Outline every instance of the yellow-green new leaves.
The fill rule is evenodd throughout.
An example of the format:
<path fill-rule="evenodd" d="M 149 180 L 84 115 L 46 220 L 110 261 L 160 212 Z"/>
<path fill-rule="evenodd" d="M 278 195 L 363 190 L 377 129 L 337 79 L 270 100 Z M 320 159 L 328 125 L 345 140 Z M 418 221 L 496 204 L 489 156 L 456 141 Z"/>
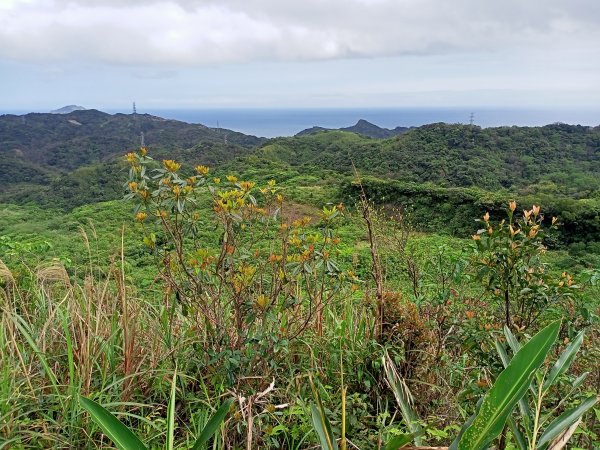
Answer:
<path fill-rule="evenodd" d="M 501 373 L 492 387 L 484 397 L 479 413 L 471 425 L 465 432 L 458 446 L 458 450 L 482 450 L 500 434 L 508 417 L 518 402 L 528 390 L 536 370 L 541 366 L 558 335 L 560 327 L 560 320 L 549 325 L 538 333 L 515 354 L 510 363 Z"/>

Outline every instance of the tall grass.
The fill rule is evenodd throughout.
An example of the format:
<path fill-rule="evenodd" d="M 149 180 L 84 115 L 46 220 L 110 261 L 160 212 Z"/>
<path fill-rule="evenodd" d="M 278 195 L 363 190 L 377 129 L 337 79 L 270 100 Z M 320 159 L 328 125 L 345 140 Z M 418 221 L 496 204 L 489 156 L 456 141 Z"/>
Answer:
<path fill-rule="evenodd" d="M 463 420 L 483 390 L 475 383 L 489 378 L 491 369 L 478 365 L 462 344 L 457 330 L 469 327 L 471 323 L 456 318 L 438 334 L 430 332 L 437 322 L 427 318 L 438 310 L 424 302 L 419 309 L 399 292 L 382 292 L 387 304 L 383 317 L 374 315 L 374 299 L 369 289 L 346 291 L 324 303 L 320 316 L 313 315 L 304 333 L 264 357 L 258 339 L 246 339 L 244 351 L 256 351 L 258 356 L 246 359 L 256 365 L 236 371 L 230 367 L 242 358 L 230 351 L 228 342 L 214 340 L 208 319 L 198 310 L 182 308 L 171 288 L 157 279 L 153 288 L 138 292 L 128 278 L 124 239 L 108 264 L 98 260 L 94 247 L 94 231 L 80 230 L 87 249 L 88 263 L 82 271 L 73 273 L 56 259 L 33 268 L 21 263 L 17 271 L 0 260 L 0 449 L 42 448 L 77 449 L 109 448 L 112 444 L 79 405 L 78 397 L 82 395 L 104 406 L 152 448 L 161 448 L 167 438 L 174 448 L 190 448 L 198 438 L 215 409 L 226 398 L 236 398 L 230 414 L 212 443 L 212 449 L 284 448 L 298 450 L 314 448 L 318 438 L 312 429 L 310 407 L 313 396 L 310 379 L 314 380 L 334 436 L 343 436 L 346 448 L 382 448 L 384 442 L 409 430 L 408 425 L 387 384 L 381 361 L 387 350 L 397 366 L 411 369 L 401 375 L 415 397 L 414 407 L 428 424 L 423 424 L 423 442 L 436 443 L 448 442 L 452 433 L 443 430 Z M 409 332 L 427 337 L 409 349 L 403 348 Z M 218 314 L 231 315 L 231 304 L 224 303 Z M 240 330 L 224 330 L 219 336 L 238 336 Z M 254 328 L 259 331 L 267 325 L 258 318 Z M 289 317 L 282 313 L 283 324 L 294 319 L 292 308 Z M 592 361 L 597 352 L 592 345 L 587 356 Z M 469 330 L 476 336 L 483 336 L 482 330 Z M 299 287 L 295 297 L 301 298 Z"/>
<path fill-rule="evenodd" d="M 107 270 L 101 270 L 90 258 L 90 266 L 79 281 L 73 281 L 62 264 L 56 261 L 23 271 L 20 279 L 16 280 L 7 266 L 0 260 L 0 276 L 4 282 L 0 294 L 0 441 L 5 448 L 94 448 L 97 433 L 81 410 L 77 400 L 78 393 L 89 395 L 127 411 L 133 422 L 147 424 L 152 435 L 153 423 L 145 417 L 151 413 L 154 399 L 162 403 L 163 392 L 155 390 L 151 380 L 172 370 L 161 337 L 160 306 L 139 298 L 126 282 L 122 261 L 113 262 Z M 139 396 L 145 391 L 154 393 L 149 396 Z"/>

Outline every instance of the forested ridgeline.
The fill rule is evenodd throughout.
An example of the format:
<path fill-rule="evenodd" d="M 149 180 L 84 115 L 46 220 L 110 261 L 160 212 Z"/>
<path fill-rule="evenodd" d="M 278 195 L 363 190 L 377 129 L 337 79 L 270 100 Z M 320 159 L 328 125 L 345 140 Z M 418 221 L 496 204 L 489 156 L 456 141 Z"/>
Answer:
<path fill-rule="evenodd" d="M 558 124 L 536 127 L 507 127 L 485 128 L 469 125 L 438 123 L 410 129 L 398 128 L 403 134 L 389 138 L 378 139 L 346 131 L 327 130 L 315 132 L 308 129 L 294 137 L 267 140 L 231 131 L 138 114 L 107 114 L 92 109 L 65 114 L 34 114 L 0 117 L 0 201 L 20 204 L 31 203 L 68 210 L 80 205 L 121 198 L 123 194 L 123 179 L 127 170 L 121 156 L 125 150 L 138 148 L 142 137 L 154 155 L 194 164 L 206 164 L 223 173 L 237 173 L 257 179 L 273 177 L 291 188 L 303 202 L 318 206 L 321 201 L 355 201 L 357 190 L 352 188 L 356 169 L 359 175 L 366 178 L 365 187 L 375 202 L 410 208 L 423 229 L 462 234 L 472 227 L 467 218 L 485 211 L 499 211 L 507 198 L 515 198 L 525 204 L 542 204 L 548 217 L 559 216 L 564 224 L 558 242 L 567 244 L 600 241 L 600 128 Z M 363 122 L 347 129 L 373 131 L 374 125 Z"/>

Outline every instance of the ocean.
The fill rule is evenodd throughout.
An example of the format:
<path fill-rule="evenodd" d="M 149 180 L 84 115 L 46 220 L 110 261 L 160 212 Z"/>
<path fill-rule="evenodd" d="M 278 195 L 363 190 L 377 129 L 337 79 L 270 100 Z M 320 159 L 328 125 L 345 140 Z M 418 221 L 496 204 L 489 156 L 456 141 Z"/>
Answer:
<path fill-rule="evenodd" d="M 438 122 L 455 123 L 470 123 L 472 113 L 473 124 L 484 127 L 505 126 L 540 126 L 557 122 L 596 126 L 600 124 L 600 110 L 549 110 L 453 108 L 437 109 L 426 108 L 330 109 L 204 109 L 151 109 L 145 111 L 138 108 L 138 113 L 145 112 L 162 117 L 175 119 L 193 123 L 201 123 L 210 127 L 219 127 L 233 130 L 248 134 L 265 137 L 290 136 L 310 127 L 338 128 L 352 126 L 361 118 L 381 127 L 388 128 L 415 126 Z"/>
<path fill-rule="evenodd" d="M 455 123 L 469 123 L 472 117 L 473 123 L 483 127 L 506 126 L 540 126 L 557 122 L 596 126 L 600 125 L 600 110 L 582 109 L 578 110 L 540 109 L 460 108 L 361 108 L 333 109 L 168 109 L 151 108 L 144 109 L 142 105 L 138 105 L 137 112 L 193 123 L 200 123 L 210 127 L 218 127 L 237 131 L 247 134 L 265 137 L 291 136 L 307 128 L 318 126 L 328 128 L 336 128 L 352 126 L 361 118 L 381 127 L 389 128 L 415 126 L 438 122 Z M 110 113 L 131 113 L 131 110 L 102 109 Z M 5 111 L 14 114 L 24 114 L 24 111 Z"/>

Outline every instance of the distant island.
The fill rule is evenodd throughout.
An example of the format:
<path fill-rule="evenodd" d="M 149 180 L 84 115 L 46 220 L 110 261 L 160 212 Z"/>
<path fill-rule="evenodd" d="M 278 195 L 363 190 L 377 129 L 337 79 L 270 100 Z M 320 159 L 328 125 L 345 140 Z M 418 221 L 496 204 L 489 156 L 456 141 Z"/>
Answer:
<path fill-rule="evenodd" d="M 316 126 L 303 130 L 296 134 L 296 136 L 300 136 L 313 134 L 325 131 L 342 131 L 353 132 L 360 135 L 373 138 L 387 138 L 399 135 L 408 132 L 412 127 L 402 127 L 398 126 L 393 129 L 389 129 L 380 127 L 361 118 L 355 125 L 348 127 L 333 129 Z"/>
<path fill-rule="evenodd" d="M 68 105 L 58 109 L 50 111 L 51 114 L 67 114 L 71 113 L 75 111 L 79 111 L 86 110 L 84 107 L 76 105 Z"/>

